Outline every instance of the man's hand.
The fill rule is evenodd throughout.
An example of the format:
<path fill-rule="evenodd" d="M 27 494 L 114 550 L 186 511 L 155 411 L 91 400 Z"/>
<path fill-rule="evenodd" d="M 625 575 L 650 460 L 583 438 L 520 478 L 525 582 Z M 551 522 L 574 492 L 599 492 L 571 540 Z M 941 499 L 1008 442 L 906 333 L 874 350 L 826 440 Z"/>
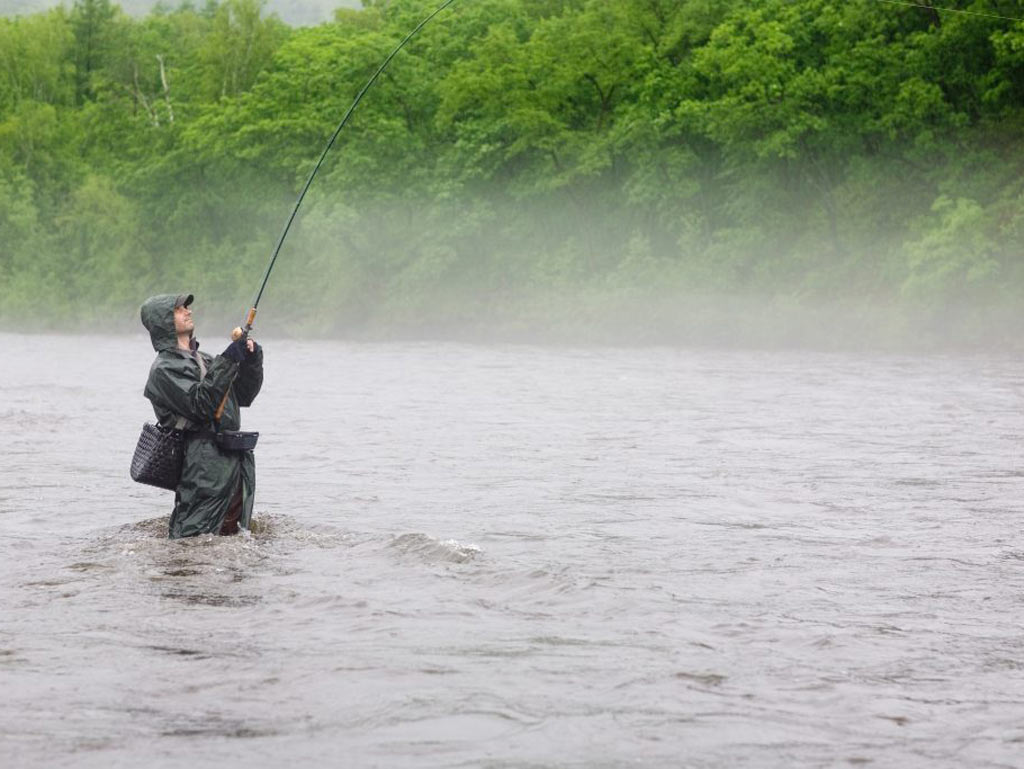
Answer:
<path fill-rule="evenodd" d="M 238 363 L 242 363 L 246 354 L 246 345 L 240 340 L 236 340 L 231 342 L 222 354 L 225 357 Z"/>
<path fill-rule="evenodd" d="M 232 332 L 231 337 L 233 341 L 237 341 L 243 338 L 243 335 L 246 339 L 246 347 L 247 355 L 250 355 L 254 353 L 259 349 L 259 345 L 251 338 L 247 336 L 241 327 L 236 327 Z"/>

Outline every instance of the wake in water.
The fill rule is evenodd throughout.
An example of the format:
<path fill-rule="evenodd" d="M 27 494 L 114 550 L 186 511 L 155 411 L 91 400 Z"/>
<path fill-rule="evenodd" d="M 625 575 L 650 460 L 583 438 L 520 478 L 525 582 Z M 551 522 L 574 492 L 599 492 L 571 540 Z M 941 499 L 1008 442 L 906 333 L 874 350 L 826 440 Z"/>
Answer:
<path fill-rule="evenodd" d="M 483 553 L 478 546 L 471 544 L 463 544 L 454 539 L 440 540 L 422 533 L 408 533 L 395 537 L 390 543 L 390 547 L 401 553 L 415 556 L 427 562 L 456 563 L 466 563 L 479 557 Z"/>
<path fill-rule="evenodd" d="M 167 539 L 168 517 L 163 516 L 120 526 L 112 531 L 101 534 L 90 548 L 97 551 L 117 550 L 123 555 L 130 555 L 142 550 L 175 552 L 181 550 L 202 552 L 209 549 L 231 553 L 270 548 L 288 550 L 294 547 L 312 546 L 325 549 L 372 543 L 405 555 L 413 555 L 427 562 L 467 563 L 483 554 L 480 547 L 453 539 L 442 539 L 423 533 L 414 532 L 391 536 L 358 535 L 327 524 L 308 525 L 288 515 L 257 513 L 253 517 L 250 530 L 243 530 L 239 535 L 224 537 L 212 534 L 177 540 Z"/>
<path fill-rule="evenodd" d="M 241 587 L 257 577 L 290 576 L 310 566 L 315 552 L 320 551 L 333 560 L 338 558 L 337 551 L 344 551 L 353 568 L 377 569 L 372 563 L 382 558 L 428 565 L 465 564 L 478 559 L 483 554 L 479 546 L 419 533 L 388 535 L 356 533 L 325 524 L 310 525 L 288 515 L 256 513 L 250 531 L 227 537 L 211 535 L 175 540 L 167 539 L 168 517 L 162 516 L 105 530 L 84 545 L 72 546 L 72 569 L 81 574 L 97 572 L 116 573 L 130 592 L 145 591 L 157 586 L 162 597 L 209 605 L 245 605 L 260 601 L 258 596 L 240 594 Z"/>

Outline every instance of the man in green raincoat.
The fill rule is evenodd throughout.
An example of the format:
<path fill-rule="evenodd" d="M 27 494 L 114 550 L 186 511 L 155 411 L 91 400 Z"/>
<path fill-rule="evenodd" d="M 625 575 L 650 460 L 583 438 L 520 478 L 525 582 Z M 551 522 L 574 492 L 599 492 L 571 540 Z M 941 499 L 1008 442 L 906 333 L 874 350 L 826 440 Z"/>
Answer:
<path fill-rule="evenodd" d="M 209 533 L 236 534 L 240 527 L 248 529 L 252 514 L 255 485 L 255 465 L 253 451 L 223 450 L 214 440 L 216 425 L 214 415 L 227 391 L 228 396 L 219 427 L 228 430 L 238 430 L 240 426 L 240 407 L 249 407 L 261 389 L 263 377 L 262 348 L 252 340 L 239 339 L 231 343 L 222 354 L 215 357 L 199 351 L 194 335 L 190 294 L 150 296 L 141 307 L 141 321 L 149 332 L 156 356 L 143 394 L 152 402 L 157 419 L 162 426 L 185 430 L 185 447 L 181 480 L 176 491 L 174 509 L 170 519 L 169 534 L 172 539 Z"/>

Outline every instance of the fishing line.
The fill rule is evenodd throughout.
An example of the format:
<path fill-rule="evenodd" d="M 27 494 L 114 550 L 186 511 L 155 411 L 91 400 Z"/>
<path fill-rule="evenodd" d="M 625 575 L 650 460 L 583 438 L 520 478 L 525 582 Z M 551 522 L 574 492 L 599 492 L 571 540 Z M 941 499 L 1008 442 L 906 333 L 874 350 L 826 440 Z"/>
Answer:
<path fill-rule="evenodd" d="M 362 88 L 337 127 L 303 187 L 301 192 L 278 240 L 247 319 L 244 330 L 246 334 L 252 327 L 258 305 L 281 248 L 307 192 L 333 145 L 363 97 L 376 81 L 391 61 L 414 36 L 435 17 L 452 4 L 456 0 L 446 0 L 440 6 L 416 26 L 386 58 Z"/>
<path fill-rule="evenodd" d="M 1015 21 L 1024 21 L 1024 17 L 1013 17 L 990 13 L 957 9 L 948 7 L 934 6 L 912 2 L 908 0 L 874 0 L 877 2 L 895 5 L 936 11 L 946 13 L 957 13 L 962 15 L 966 15 Z"/>

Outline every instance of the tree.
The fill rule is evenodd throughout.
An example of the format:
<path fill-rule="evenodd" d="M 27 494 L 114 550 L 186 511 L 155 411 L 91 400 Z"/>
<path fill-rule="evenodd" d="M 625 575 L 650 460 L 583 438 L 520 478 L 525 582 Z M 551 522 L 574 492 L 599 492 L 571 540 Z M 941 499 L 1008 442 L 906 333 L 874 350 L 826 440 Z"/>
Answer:
<path fill-rule="evenodd" d="M 56 105 L 65 105 L 70 101 L 71 69 L 67 59 L 74 38 L 68 19 L 62 8 L 44 13 L 15 19 L 0 18 L 0 117 L 16 107 L 19 102 L 26 99 Z"/>
<path fill-rule="evenodd" d="M 207 99 L 233 96 L 251 88 L 260 72 L 269 64 L 274 51 L 287 35 L 287 29 L 276 17 L 262 18 L 262 11 L 266 0 L 227 0 L 218 6 L 212 20 L 212 27 L 200 51 L 203 74 L 204 95 Z"/>
<path fill-rule="evenodd" d="M 75 74 L 75 98 L 77 105 L 94 96 L 92 79 L 95 72 L 102 68 L 112 53 L 111 26 L 119 10 L 107 0 L 75 0 L 70 15 L 72 31 L 74 36 L 73 59 Z"/>

